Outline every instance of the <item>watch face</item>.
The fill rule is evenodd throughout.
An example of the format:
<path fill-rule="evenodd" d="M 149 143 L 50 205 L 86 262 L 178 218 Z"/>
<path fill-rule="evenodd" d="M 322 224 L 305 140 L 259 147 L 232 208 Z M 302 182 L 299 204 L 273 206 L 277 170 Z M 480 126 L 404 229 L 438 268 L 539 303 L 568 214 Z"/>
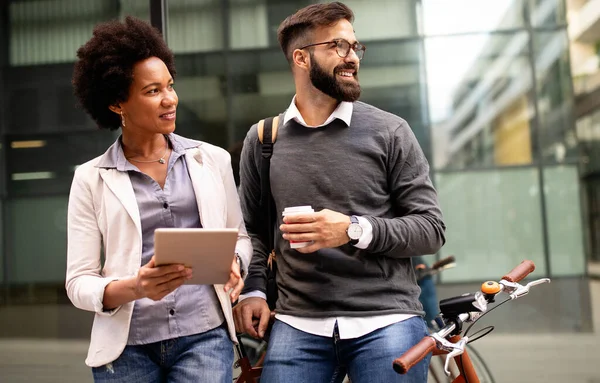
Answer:
<path fill-rule="evenodd" d="M 353 223 L 349 225 L 347 232 L 349 237 L 353 240 L 358 240 L 362 234 L 363 231 L 361 226 L 358 224 Z"/>

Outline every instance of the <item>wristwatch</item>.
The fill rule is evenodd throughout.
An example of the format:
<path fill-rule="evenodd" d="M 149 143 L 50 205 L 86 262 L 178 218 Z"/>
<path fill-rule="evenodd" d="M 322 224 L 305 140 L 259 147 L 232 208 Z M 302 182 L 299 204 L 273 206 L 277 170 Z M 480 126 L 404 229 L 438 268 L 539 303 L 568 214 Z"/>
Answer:
<path fill-rule="evenodd" d="M 237 253 L 235 253 L 236 261 L 240 269 L 240 274 L 242 278 L 242 280 L 245 276 L 244 270 L 243 267 L 241 258 L 239 254 Z"/>
<path fill-rule="evenodd" d="M 358 244 L 359 240 L 363 233 L 363 230 L 359 223 L 358 217 L 354 215 L 353 214 L 350 218 L 351 222 L 348 227 L 346 231 L 348 236 L 350 239 L 349 244 L 354 245 Z"/>

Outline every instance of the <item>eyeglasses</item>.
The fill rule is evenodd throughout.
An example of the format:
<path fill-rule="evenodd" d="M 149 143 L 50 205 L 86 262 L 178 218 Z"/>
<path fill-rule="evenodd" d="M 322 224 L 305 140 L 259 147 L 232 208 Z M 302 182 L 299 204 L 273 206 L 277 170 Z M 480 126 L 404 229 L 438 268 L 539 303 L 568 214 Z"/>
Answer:
<path fill-rule="evenodd" d="M 353 44 L 344 39 L 335 39 L 335 40 L 307 45 L 298 49 L 303 49 L 314 46 L 329 44 L 335 44 L 338 56 L 342 58 L 346 58 L 349 54 L 351 48 L 355 52 L 359 60 L 363 60 L 362 59 L 366 50 L 366 46 L 360 43 L 356 42 Z"/>

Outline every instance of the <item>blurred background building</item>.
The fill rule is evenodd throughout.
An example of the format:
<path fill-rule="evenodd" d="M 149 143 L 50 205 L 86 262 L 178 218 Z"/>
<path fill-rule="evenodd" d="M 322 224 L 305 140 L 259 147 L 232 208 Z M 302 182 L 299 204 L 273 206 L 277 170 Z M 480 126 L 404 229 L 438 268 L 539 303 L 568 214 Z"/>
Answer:
<path fill-rule="evenodd" d="M 600 261 L 600 210 L 600 0 L 568 0 L 569 15 L 568 19 L 569 25 L 571 68 L 573 78 L 575 102 L 574 116 L 576 120 L 576 133 L 580 144 L 581 154 L 581 176 L 582 184 L 588 203 L 586 207 L 586 212 L 590 235 L 589 239 L 590 253 L 593 260 Z"/>
<path fill-rule="evenodd" d="M 592 329 L 587 263 L 600 258 L 600 0 L 500 0 L 346 0 L 356 15 L 355 32 L 368 48 L 359 75 L 363 91 L 362 100 L 407 119 L 429 159 L 447 225 L 447 243 L 437 257 L 455 254 L 459 266 L 441 275 L 442 297 L 463 291 L 488 278 L 497 279 L 523 259 L 532 259 L 537 266 L 534 276 L 550 276 L 554 282 L 525 304 L 497 316 L 528 318 L 511 324 L 507 331 L 588 331 Z M 92 315 L 72 308 L 63 289 L 66 261 L 66 212 L 68 193 L 75 167 L 101 153 L 116 139 L 115 133 L 100 131 L 76 104 L 70 82 L 76 50 L 90 38 L 95 23 L 131 15 L 150 21 L 151 8 L 164 18 L 165 35 L 176 56 L 178 73 L 175 86 L 180 101 L 176 128 L 180 134 L 229 148 L 242 140 L 250 126 L 261 118 L 279 113 L 288 106 L 295 91 L 288 65 L 277 44 L 276 29 L 283 18 L 313 1 L 299 0 L 0 0 L 0 333 L 0 337 L 67 339 L 88 339 Z"/>

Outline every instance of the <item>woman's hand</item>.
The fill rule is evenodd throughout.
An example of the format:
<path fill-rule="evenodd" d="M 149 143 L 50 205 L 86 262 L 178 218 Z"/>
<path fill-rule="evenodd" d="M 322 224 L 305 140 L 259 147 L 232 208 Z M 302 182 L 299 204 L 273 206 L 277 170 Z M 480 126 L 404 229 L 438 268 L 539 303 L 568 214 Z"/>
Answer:
<path fill-rule="evenodd" d="M 233 289 L 230 294 L 231 302 L 235 302 L 238 298 L 244 286 L 244 282 L 241 276 L 240 267 L 237 261 L 237 257 L 235 255 L 232 263 L 229 280 L 227 282 L 224 287 L 224 292 L 229 292 L 229 290 Z"/>
<path fill-rule="evenodd" d="M 147 298 L 157 301 L 161 299 L 182 285 L 184 282 L 192 277 L 192 272 L 191 268 L 185 268 L 185 266 L 180 264 L 174 264 L 162 266 L 156 266 L 154 257 L 145 265 L 140 268 L 136 277 L 135 286 L 136 299 Z"/>

